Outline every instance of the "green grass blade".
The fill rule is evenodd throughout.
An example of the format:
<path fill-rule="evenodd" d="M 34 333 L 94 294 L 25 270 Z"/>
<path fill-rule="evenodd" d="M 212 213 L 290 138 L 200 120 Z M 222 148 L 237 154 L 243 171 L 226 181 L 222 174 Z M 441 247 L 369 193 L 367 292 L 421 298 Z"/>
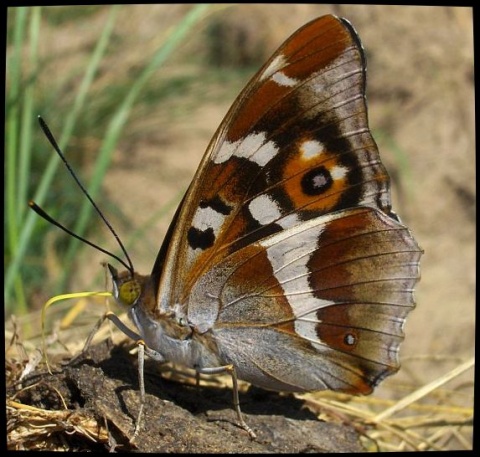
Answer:
<path fill-rule="evenodd" d="M 25 204 L 28 198 L 27 194 L 30 176 L 31 159 L 33 132 L 35 116 L 34 102 L 35 98 L 34 93 L 34 88 L 29 84 L 23 89 L 23 104 L 21 118 L 21 129 L 19 149 L 18 153 L 19 159 L 17 182 L 17 199 L 16 206 L 19 216 L 19 220 L 23 220 L 27 208 Z M 29 29 L 29 42 L 30 46 L 29 53 L 29 64 L 31 69 L 31 73 L 36 73 L 38 66 L 38 56 L 40 25 L 41 10 L 38 6 L 31 9 L 31 15 Z"/>
<path fill-rule="evenodd" d="M 19 106 L 16 102 L 20 97 L 21 51 L 25 38 L 28 10 L 25 8 L 19 8 L 15 10 L 15 20 L 13 40 L 13 47 L 15 51 L 7 63 L 7 80 L 9 84 L 7 92 L 8 96 L 7 104 L 10 108 L 7 113 L 6 132 L 6 142 L 5 205 L 5 215 L 7 223 L 7 256 L 11 256 L 18 249 L 18 231 L 21 224 L 16 197 L 17 165 L 17 153 L 19 133 L 18 132 Z M 25 307 L 24 295 L 22 291 L 21 278 L 16 276 L 11 278 L 10 288 L 15 278 L 15 288 L 19 294 L 19 305 L 23 310 Z"/>
<path fill-rule="evenodd" d="M 149 78 L 157 68 L 163 64 L 191 30 L 205 15 L 210 5 L 195 5 L 173 30 L 170 35 L 153 57 L 148 65 L 133 84 L 111 121 L 103 141 L 88 190 L 94 200 L 97 195 L 106 172 L 110 164 L 113 153 L 135 102 Z M 81 209 L 74 231 L 80 235 L 84 234 L 92 209 L 90 203 L 85 200 Z M 73 239 L 65 258 L 66 265 L 70 265 L 74 260 L 80 245 Z M 65 271 L 60 283 L 60 288 L 64 285 L 69 272 Z"/>
<path fill-rule="evenodd" d="M 65 126 L 58 144 L 63 148 L 68 141 L 73 131 L 74 126 L 83 107 L 90 87 L 109 42 L 119 6 L 114 6 L 111 10 L 107 22 L 89 63 L 75 100 L 72 110 L 66 118 Z M 38 220 L 38 216 L 30 210 L 27 214 L 22 224 L 17 244 L 11 247 L 12 258 L 5 275 L 4 295 L 6 306 L 10 308 L 11 291 L 13 283 L 19 272 L 20 267 L 29 246 L 34 227 Z M 39 204 L 43 203 L 61 159 L 55 154 L 51 157 L 37 190 L 33 198 Z M 12 152 L 7 161 L 7 167 L 15 169 L 15 156 L 17 147 L 15 142 L 10 148 Z M 14 103 L 10 111 L 10 117 L 18 119 Z M 10 229 L 18 233 L 18 227 L 14 226 Z M 21 51 L 17 50 L 14 55 L 21 56 Z M 6 176 L 13 176 L 8 168 Z M 12 82 L 20 79 L 12 77 Z M 11 194 L 15 193 L 14 187 Z M 11 220 L 7 226 L 11 226 Z"/>

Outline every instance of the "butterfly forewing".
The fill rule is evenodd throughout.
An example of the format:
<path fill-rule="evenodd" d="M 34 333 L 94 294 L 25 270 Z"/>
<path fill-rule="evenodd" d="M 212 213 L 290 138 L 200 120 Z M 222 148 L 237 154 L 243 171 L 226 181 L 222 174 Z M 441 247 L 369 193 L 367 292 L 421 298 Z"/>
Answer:
<path fill-rule="evenodd" d="M 332 16 L 325 16 L 306 25 L 285 42 L 250 82 L 237 99 L 213 139 L 185 200 L 168 257 L 159 298 L 164 307 L 172 303 L 186 303 L 190 289 L 209 267 L 231 253 L 260 239 L 323 214 L 362 204 L 379 207 L 386 212 L 390 211 L 388 176 L 380 160 L 375 143 L 368 129 L 365 99 L 365 66 L 363 52 L 353 29 L 345 21 Z"/>

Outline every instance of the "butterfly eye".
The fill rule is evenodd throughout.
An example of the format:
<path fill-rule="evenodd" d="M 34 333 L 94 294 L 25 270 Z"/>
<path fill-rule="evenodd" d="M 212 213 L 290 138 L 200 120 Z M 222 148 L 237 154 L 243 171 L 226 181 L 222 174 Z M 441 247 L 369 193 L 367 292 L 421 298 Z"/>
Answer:
<path fill-rule="evenodd" d="M 140 283 L 137 280 L 133 279 L 128 281 L 127 281 L 120 286 L 118 296 L 119 300 L 123 303 L 128 306 L 132 306 L 136 301 L 140 295 L 141 289 Z"/>

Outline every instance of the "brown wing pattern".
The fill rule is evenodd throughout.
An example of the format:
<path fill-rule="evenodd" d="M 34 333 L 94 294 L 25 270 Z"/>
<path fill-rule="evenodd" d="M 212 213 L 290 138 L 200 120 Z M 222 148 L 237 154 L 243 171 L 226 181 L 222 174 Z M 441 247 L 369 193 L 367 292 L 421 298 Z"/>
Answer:
<path fill-rule="evenodd" d="M 192 286 L 207 269 L 229 254 L 256 241 L 315 217 L 345 208 L 368 205 L 390 212 L 389 182 L 387 173 L 380 161 L 377 148 L 368 128 L 365 98 L 365 66 L 363 53 L 356 34 L 348 23 L 333 16 L 324 16 L 304 26 L 282 45 L 250 82 L 234 103 L 211 143 L 185 200 L 171 244 L 161 288 L 171 295 L 168 299 L 163 295 L 164 303 L 185 303 Z"/>
<path fill-rule="evenodd" d="M 214 267 L 196 286 L 202 291 L 209 290 L 218 298 L 219 307 L 213 330 L 218 350 L 227 361 L 237 367 L 239 377 L 260 386 L 280 390 L 313 390 L 330 389 L 367 394 L 381 380 L 399 369 L 398 350 L 404 337 L 403 328 L 406 317 L 415 305 L 413 291 L 419 276 L 419 260 L 422 252 L 406 227 L 375 208 L 358 208 L 339 211 L 307 221 L 300 226 L 280 232 L 239 250 Z M 199 314 L 192 311 L 192 319 L 204 319 L 206 315 L 199 305 Z M 206 305 L 213 300 L 203 298 Z"/>

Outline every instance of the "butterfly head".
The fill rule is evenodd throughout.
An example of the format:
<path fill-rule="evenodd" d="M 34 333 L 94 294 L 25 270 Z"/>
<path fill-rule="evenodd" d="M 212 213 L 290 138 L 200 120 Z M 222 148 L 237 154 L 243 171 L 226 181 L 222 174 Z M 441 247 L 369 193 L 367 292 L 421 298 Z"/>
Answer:
<path fill-rule="evenodd" d="M 126 270 L 119 273 L 112 265 L 107 264 L 112 280 L 113 286 L 113 296 L 120 305 L 131 307 L 135 305 L 146 288 L 146 286 L 149 281 L 149 276 L 145 276 Z"/>

